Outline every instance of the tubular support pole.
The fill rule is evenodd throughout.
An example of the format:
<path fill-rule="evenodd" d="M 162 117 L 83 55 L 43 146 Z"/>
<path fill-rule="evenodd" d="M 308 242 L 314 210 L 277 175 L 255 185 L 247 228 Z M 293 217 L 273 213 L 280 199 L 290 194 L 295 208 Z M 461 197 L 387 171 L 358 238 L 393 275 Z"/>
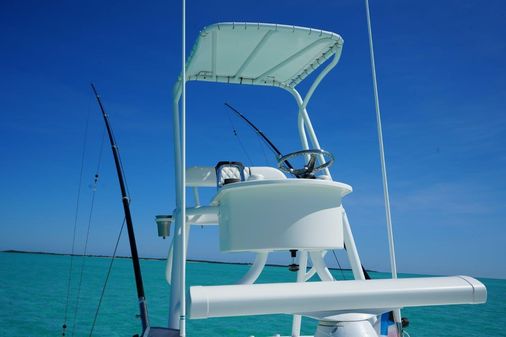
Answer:
<path fill-rule="evenodd" d="M 383 188 L 384 192 L 384 198 L 388 238 L 391 270 L 392 278 L 397 279 L 397 272 L 395 252 L 392 221 L 391 216 L 388 183 L 385 159 L 381 120 L 381 116 L 377 81 L 376 72 L 374 51 L 371 20 L 370 16 L 369 1 L 365 0 L 367 22 L 370 53 L 370 58 L 372 75 L 374 98 L 379 146 L 381 164 Z M 394 312 L 394 319 L 398 326 L 401 322 L 400 309 L 396 309 Z"/>
<path fill-rule="evenodd" d="M 348 257 L 351 268 L 355 279 L 358 280 L 363 280 L 367 279 L 364 272 L 365 268 L 362 265 L 351 229 L 344 207 L 342 215 L 343 219 L 344 243 L 345 247 Z"/>
<path fill-rule="evenodd" d="M 309 253 L 313 266 L 316 270 L 316 272 L 322 281 L 334 281 L 334 277 L 333 277 L 325 263 L 323 256 L 324 256 L 324 251 L 310 251 Z"/>
<path fill-rule="evenodd" d="M 297 282 L 305 282 L 306 280 L 305 278 L 307 269 L 307 265 L 308 255 L 307 251 L 300 250 L 299 253 L 298 263 L 299 265 L 299 269 L 297 273 Z M 302 316 L 295 314 L 292 319 L 292 337 L 299 337 L 300 335 L 301 326 L 302 320 Z"/>
<path fill-rule="evenodd" d="M 179 309 L 180 285 L 179 283 L 180 279 L 175 275 L 179 275 L 179 271 L 181 259 L 179 253 L 181 250 L 179 246 L 180 238 L 178 237 L 180 232 L 179 224 L 181 219 L 179 215 L 180 204 L 181 176 L 181 139 L 180 130 L 179 101 L 181 94 L 181 80 L 180 78 L 174 89 L 173 120 L 173 134 L 174 156 L 174 161 L 176 177 L 175 181 L 176 193 L 176 208 L 174 212 L 174 235 L 171 243 L 172 245 L 172 251 L 169 250 L 169 258 L 171 258 L 170 267 L 170 295 L 169 318 L 169 328 L 174 329 L 179 329 Z M 169 262 L 167 262 L 167 268 L 169 268 Z"/>
<path fill-rule="evenodd" d="M 307 138 L 304 127 L 308 130 L 313 147 L 317 149 L 321 149 L 319 142 L 306 109 L 304 105 L 304 102 L 298 91 L 294 88 L 288 88 L 287 90 L 293 95 L 299 108 L 298 117 L 299 136 L 300 136 L 303 148 L 309 148 Z M 331 174 L 327 166 L 324 170 L 325 174 L 331 177 Z M 323 155 L 317 155 L 321 163 L 325 162 Z"/>
<path fill-rule="evenodd" d="M 315 148 L 319 149 L 321 148 L 308 115 L 306 107 L 314 92 L 325 76 L 335 67 L 339 60 L 341 54 L 335 54 L 332 60 L 317 77 L 311 86 L 303 99 L 295 88 L 284 88 L 294 96 L 299 109 L 298 114 L 298 126 L 299 134 L 302 144 L 303 149 L 309 149 L 305 128 L 306 126 L 310 134 L 312 143 Z M 331 176 L 329 169 L 325 167 L 325 175 Z M 324 159 L 321 154 L 318 159 L 323 163 Z"/>
<path fill-rule="evenodd" d="M 303 101 L 303 105 L 302 108 L 306 109 L 307 105 L 313 94 L 316 89 L 325 76 L 336 66 L 339 60 L 340 56 L 340 54 L 334 54 L 334 56 L 331 62 L 322 70 L 313 83 L 306 94 Z"/>
<path fill-rule="evenodd" d="M 267 261 L 268 256 L 269 252 L 260 252 L 256 254 L 255 260 L 254 262 L 248 271 L 237 283 L 238 284 L 251 284 L 255 283 L 258 278 L 263 270 Z"/>

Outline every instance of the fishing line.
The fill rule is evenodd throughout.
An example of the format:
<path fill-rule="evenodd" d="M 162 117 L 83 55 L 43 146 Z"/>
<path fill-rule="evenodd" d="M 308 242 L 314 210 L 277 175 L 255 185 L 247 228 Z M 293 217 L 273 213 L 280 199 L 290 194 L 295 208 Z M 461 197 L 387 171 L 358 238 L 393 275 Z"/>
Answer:
<path fill-rule="evenodd" d="M 266 154 L 264 147 L 266 146 L 264 141 L 263 143 L 262 140 L 260 138 L 256 137 L 262 151 L 265 162 L 267 165 L 269 162 L 269 160 Z"/>
<path fill-rule="evenodd" d="M 67 325 L 69 303 L 71 290 L 72 278 L 73 262 L 75 251 L 75 245 L 77 229 L 78 217 L 83 176 L 84 166 L 87 143 L 89 123 L 91 112 L 91 103 L 92 99 L 89 99 L 88 103 L 87 114 L 83 139 L 81 155 L 81 161 L 79 179 L 76 202 L 72 243 L 70 258 L 70 262 L 68 275 L 67 288 L 67 295 L 64 313 L 64 322 L 62 326 L 62 336 L 65 336 Z"/>
<path fill-rule="evenodd" d="M 109 279 L 112 269 L 113 263 L 116 257 L 118 246 L 121 238 L 125 223 L 125 217 L 124 217 L 116 242 L 114 249 L 108 269 L 104 283 L 99 300 L 93 321 L 90 331 L 89 336 L 90 337 L 92 336 L 102 302 L 105 292 Z"/>
<path fill-rule="evenodd" d="M 335 252 L 335 250 L 332 250 L 332 252 L 339 267 L 339 269 L 341 273 L 343 280 L 346 280 L 346 278 L 343 270 L 339 261 Z"/>
<path fill-rule="evenodd" d="M 72 336 L 74 336 L 74 330 L 75 332 L 77 314 L 79 309 L 80 296 L 82 283 L 85 264 L 90 231 L 91 227 L 92 217 L 94 206 L 95 197 L 97 188 L 98 178 L 98 174 L 95 174 L 93 187 L 92 190 L 91 204 L 89 213 L 87 230 L 84 249 L 81 259 L 82 259 L 80 271 L 80 276 L 77 291 L 76 305 L 75 308 L 73 321 Z"/>
<path fill-rule="evenodd" d="M 82 285 L 85 263 L 86 265 L 86 257 L 90 233 L 91 229 L 92 219 L 94 209 L 95 199 L 99 177 L 99 172 L 101 165 L 103 149 L 104 144 L 105 140 L 105 131 L 104 129 L 100 146 L 98 159 L 92 187 L 92 192 L 90 209 L 88 218 L 88 222 L 86 236 L 80 271 L 79 281 L 77 289 L 77 293 L 75 309 L 74 313 L 73 322 L 72 332 L 71 336 L 74 336 L 76 326 L 77 316 L 79 309 L 79 305 Z"/>
<path fill-rule="evenodd" d="M 246 156 L 249 162 L 250 162 L 250 166 L 253 166 L 253 162 L 250 157 L 248 152 L 247 152 L 245 147 L 241 140 L 236 128 L 232 120 L 230 111 L 227 111 L 227 116 L 232 128 L 234 136 L 235 136 L 242 150 Z"/>
<path fill-rule="evenodd" d="M 96 176 L 97 176 L 100 170 L 101 164 L 102 155 L 105 141 L 106 133 L 106 131 L 104 127 L 102 134 L 101 141 L 100 145 L 99 152 L 98 160 L 96 170 Z"/>

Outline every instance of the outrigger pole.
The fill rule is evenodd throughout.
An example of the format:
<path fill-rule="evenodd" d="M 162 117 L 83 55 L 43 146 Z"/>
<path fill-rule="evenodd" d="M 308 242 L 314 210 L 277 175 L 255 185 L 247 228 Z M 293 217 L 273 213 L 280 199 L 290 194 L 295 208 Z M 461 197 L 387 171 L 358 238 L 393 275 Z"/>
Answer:
<path fill-rule="evenodd" d="M 94 93 L 103 116 L 111 146 L 114 159 L 121 192 L 126 224 L 129 238 L 129 242 L 131 253 L 137 293 L 139 304 L 140 315 L 142 327 L 142 336 L 149 326 L 145 296 L 141 271 L 135 236 L 130 209 L 129 204 L 130 200 L 128 196 L 124 179 L 124 174 L 121 163 L 118 146 L 116 144 L 107 114 L 103 106 L 99 95 L 93 83 L 90 84 Z"/>
<path fill-rule="evenodd" d="M 390 204 L 387 174 L 385 159 L 383 139 L 380 107 L 376 71 L 373 40 L 369 1 L 365 0 L 365 4 L 369 43 L 370 57 L 375 108 L 377 125 L 378 141 L 379 145 L 384 198 L 385 209 L 387 228 L 387 232 L 389 247 L 390 262 L 392 279 L 397 279 L 397 273 L 395 249 Z M 402 322 L 400 309 L 394 309 L 393 312 L 394 320 L 397 326 L 399 336 L 402 336 Z"/>

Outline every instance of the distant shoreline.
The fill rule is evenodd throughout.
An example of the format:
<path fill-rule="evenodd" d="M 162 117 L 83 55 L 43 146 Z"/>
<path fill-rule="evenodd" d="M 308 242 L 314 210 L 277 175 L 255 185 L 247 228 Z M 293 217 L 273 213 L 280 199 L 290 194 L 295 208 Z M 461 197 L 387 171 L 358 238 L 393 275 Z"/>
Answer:
<path fill-rule="evenodd" d="M 0 253 L 28 254 L 48 255 L 63 256 L 84 256 L 81 254 L 60 253 L 48 252 L 34 251 L 14 250 L 2 250 Z M 194 262 L 216 264 L 242 265 L 250 265 L 253 263 L 247 262 L 236 262 L 216 261 L 208 260 L 192 259 L 188 259 L 188 262 Z M 103 255 L 87 254 L 86 257 L 103 258 L 110 258 L 113 256 L 107 255 Z M 140 257 L 141 260 L 154 260 L 161 261 L 166 259 L 164 258 L 144 257 Z M 276 264 L 266 264 L 266 266 L 273 267 L 282 267 L 286 268 L 288 265 Z M 352 271 L 348 268 L 341 269 L 329 267 L 329 270 L 335 270 Z M 128 256 L 116 256 L 116 258 L 127 259 L 132 259 Z M 378 272 L 376 271 L 367 269 L 367 272 Z"/>

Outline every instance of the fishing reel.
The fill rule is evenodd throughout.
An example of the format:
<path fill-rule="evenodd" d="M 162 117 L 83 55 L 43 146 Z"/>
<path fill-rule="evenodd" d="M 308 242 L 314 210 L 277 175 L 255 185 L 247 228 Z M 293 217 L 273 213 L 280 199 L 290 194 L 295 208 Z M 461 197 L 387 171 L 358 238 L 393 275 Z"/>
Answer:
<path fill-rule="evenodd" d="M 277 160 L 278 168 L 283 171 L 287 173 L 293 174 L 296 178 L 314 179 L 315 177 L 314 173 L 315 173 L 329 167 L 334 163 L 335 159 L 332 153 L 321 149 L 309 149 L 307 150 L 303 150 L 290 153 L 280 157 Z M 290 159 L 298 158 L 300 157 L 304 157 L 304 160 L 307 161 L 302 168 L 296 168 L 290 164 Z M 324 162 L 317 166 L 316 161 L 319 156 L 323 157 Z"/>

